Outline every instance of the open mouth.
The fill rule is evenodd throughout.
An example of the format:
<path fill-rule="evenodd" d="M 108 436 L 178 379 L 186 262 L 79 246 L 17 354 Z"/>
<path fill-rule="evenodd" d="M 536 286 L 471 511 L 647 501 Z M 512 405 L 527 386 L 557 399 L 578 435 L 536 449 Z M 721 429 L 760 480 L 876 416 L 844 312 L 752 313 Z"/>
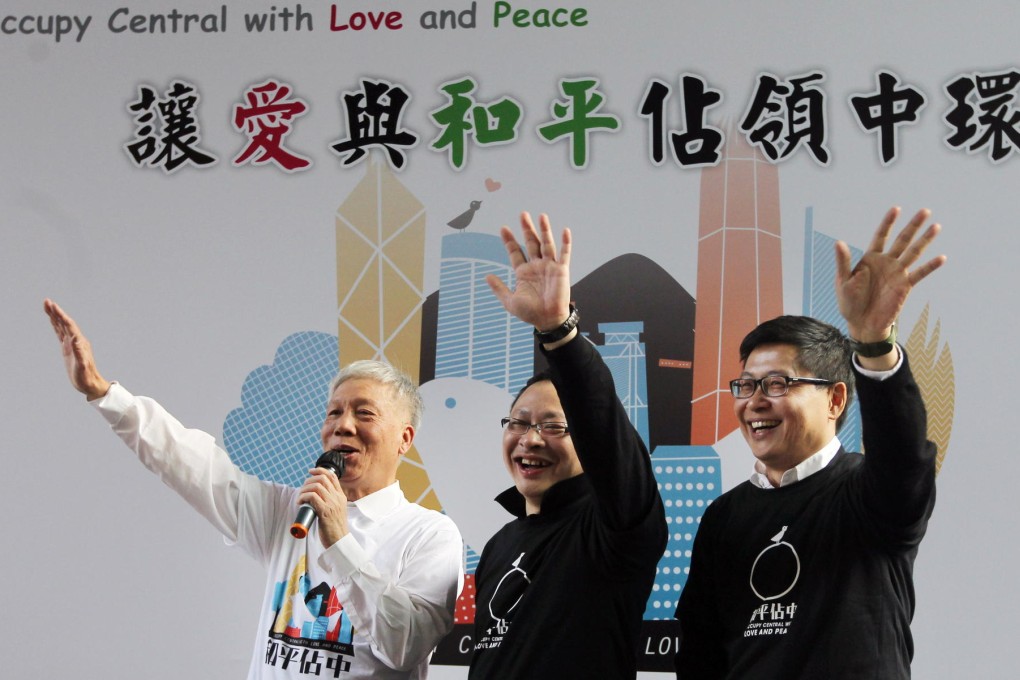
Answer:
<path fill-rule="evenodd" d="M 777 420 L 754 420 L 748 422 L 749 428 L 754 432 L 760 432 L 777 427 L 781 422 Z"/>
<path fill-rule="evenodd" d="M 539 458 L 527 457 L 519 457 L 514 460 L 518 467 L 525 471 L 536 471 L 550 466 L 552 464 Z"/>

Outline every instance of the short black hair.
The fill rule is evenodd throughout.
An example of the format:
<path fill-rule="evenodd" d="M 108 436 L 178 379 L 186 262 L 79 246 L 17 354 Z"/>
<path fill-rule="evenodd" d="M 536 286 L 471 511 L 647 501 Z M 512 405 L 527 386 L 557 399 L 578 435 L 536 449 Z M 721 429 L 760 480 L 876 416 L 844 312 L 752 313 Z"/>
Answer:
<path fill-rule="evenodd" d="M 511 412 L 516 403 L 527 389 L 536 383 L 544 381 L 548 381 L 552 382 L 552 375 L 550 370 L 546 369 L 534 374 L 517 393 L 512 402 L 510 408 Z"/>
<path fill-rule="evenodd" d="M 782 344 L 794 346 L 797 350 L 796 368 L 808 373 L 812 376 L 847 384 L 847 403 L 836 424 L 837 430 L 841 427 L 848 413 L 855 390 L 855 377 L 852 367 L 852 352 L 849 340 L 840 330 L 829 324 L 808 316 L 783 315 L 762 323 L 745 336 L 740 346 L 740 361 L 743 366 L 752 352 L 761 345 Z"/>

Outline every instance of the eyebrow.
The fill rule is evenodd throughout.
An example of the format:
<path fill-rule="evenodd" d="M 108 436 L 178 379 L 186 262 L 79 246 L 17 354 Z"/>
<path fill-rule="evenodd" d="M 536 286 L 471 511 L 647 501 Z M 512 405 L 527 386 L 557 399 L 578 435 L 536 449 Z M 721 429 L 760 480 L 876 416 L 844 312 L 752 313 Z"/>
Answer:
<path fill-rule="evenodd" d="M 545 411 L 540 415 L 534 416 L 539 419 L 539 422 L 545 422 L 550 420 L 565 421 L 566 417 L 564 413 L 555 411 Z M 511 417 L 516 417 L 515 413 L 522 416 L 526 415 L 530 418 L 532 414 L 530 410 L 526 408 L 511 410 Z"/>
<path fill-rule="evenodd" d="M 796 371 L 794 368 L 793 372 L 785 370 L 773 370 L 766 373 L 761 377 L 780 376 L 790 377 L 796 375 Z M 745 370 L 740 374 L 739 379 L 749 378 L 750 379 L 757 379 L 753 374 Z"/>
<path fill-rule="evenodd" d="M 327 402 L 327 406 L 332 407 L 332 406 L 343 405 L 352 407 L 367 406 L 378 409 L 380 408 L 377 402 L 369 398 L 357 397 L 345 402 L 336 398 L 332 398 Z"/>

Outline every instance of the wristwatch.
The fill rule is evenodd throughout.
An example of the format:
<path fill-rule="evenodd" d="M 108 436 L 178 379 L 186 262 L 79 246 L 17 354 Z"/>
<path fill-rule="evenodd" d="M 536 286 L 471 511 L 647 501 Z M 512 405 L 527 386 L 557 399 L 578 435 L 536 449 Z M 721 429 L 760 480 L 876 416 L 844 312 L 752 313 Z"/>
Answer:
<path fill-rule="evenodd" d="M 868 343 L 861 342 L 852 338 L 849 338 L 851 348 L 859 357 L 872 358 L 883 356 L 892 351 L 895 345 L 897 336 L 897 325 L 895 321 L 891 327 L 890 335 L 885 339 L 880 341 Z"/>
<path fill-rule="evenodd" d="M 544 344 L 549 344 L 554 343 L 566 337 L 571 331 L 575 329 L 579 321 L 579 313 L 575 305 L 569 304 L 570 313 L 568 317 L 560 326 L 548 331 L 539 331 L 536 327 L 534 330 L 534 335 L 537 341 Z"/>

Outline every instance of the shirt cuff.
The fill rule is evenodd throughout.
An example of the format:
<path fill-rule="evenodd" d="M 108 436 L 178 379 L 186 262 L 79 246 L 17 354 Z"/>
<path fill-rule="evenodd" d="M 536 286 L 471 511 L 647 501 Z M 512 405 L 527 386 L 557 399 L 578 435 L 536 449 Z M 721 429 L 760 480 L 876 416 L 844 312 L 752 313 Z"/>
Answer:
<path fill-rule="evenodd" d="M 862 375 L 878 381 L 883 381 L 894 375 L 902 366 L 904 359 L 904 353 L 899 344 L 894 345 L 898 355 L 896 364 L 890 369 L 886 371 L 879 371 L 866 369 L 862 367 L 858 361 L 858 357 L 856 353 L 853 354 L 853 361 L 855 369 Z"/>
<path fill-rule="evenodd" d="M 357 572 L 362 571 L 363 567 L 370 562 L 368 555 L 352 534 L 347 534 L 331 546 L 318 557 L 318 563 L 321 568 L 332 573 L 339 578 L 345 578 Z"/>
<path fill-rule="evenodd" d="M 116 425 L 125 412 L 132 404 L 134 396 L 117 382 L 111 382 L 110 388 L 104 396 L 88 401 L 104 418 L 111 426 Z"/>

